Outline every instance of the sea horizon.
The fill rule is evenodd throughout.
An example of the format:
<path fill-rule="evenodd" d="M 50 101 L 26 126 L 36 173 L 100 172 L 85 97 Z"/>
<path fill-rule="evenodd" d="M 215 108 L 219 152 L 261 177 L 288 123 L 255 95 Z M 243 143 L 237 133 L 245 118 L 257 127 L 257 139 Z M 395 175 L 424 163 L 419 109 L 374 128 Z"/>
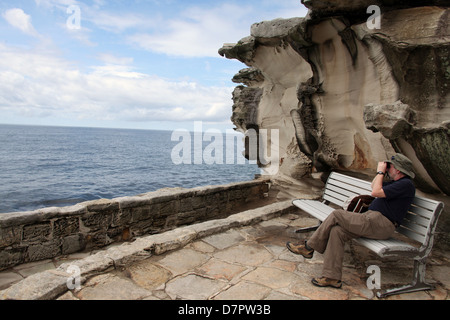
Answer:
<path fill-rule="evenodd" d="M 32 211 L 48 207 L 60 207 L 73 205 L 82 202 L 104 198 L 109 199 L 125 196 L 132 196 L 161 189 L 178 187 L 189 188 L 211 185 L 218 185 L 251 180 L 260 172 L 257 166 L 246 161 L 244 165 L 238 161 L 209 164 L 204 163 L 200 164 L 189 163 L 175 164 L 171 156 L 173 148 L 181 142 L 171 140 L 173 130 L 66 126 L 58 125 L 0 124 L 0 179 L 3 183 L 0 187 L 0 213 Z M 203 148 L 210 142 L 203 142 Z M 238 149 L 236 145 L 236 160 Z"/>

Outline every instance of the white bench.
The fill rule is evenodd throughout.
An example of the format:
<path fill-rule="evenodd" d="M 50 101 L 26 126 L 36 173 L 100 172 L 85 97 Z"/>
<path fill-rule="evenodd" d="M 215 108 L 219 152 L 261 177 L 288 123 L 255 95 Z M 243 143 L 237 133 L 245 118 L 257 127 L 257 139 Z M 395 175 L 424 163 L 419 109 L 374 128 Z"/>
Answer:
<path fill-rule="evenodd" d="M 416 196 L 410 209 L 402 224 L 396 231 L 417 243 L 417 245 L 412 245 L 401 240 L 392 238 L 387 240 L 377 240 L 362 238 L 355 239 L 355 241 L 373 251 L 381 257 L 390 257 L 394 256 L 412 258 L 414 261 L 414 270 L 412 283 L 404 287 L 377 292 L 377 297 L 385 297 L 389 295 L 424 290 L 431 290 L 433 286 L 425 282 L 425 276 L 426 260 L 430 253 L 433 245 L 434 234 L 438 219 L 443 209 L 444 203 Z M 293 201 L 294 205 L 321 221 L 325 220 L 328 215 L 335 209 L 327 204 L 333 204 L 337 207 L 342 207 L 345 200 L 356 195 L 371 194 L 371 183 L 360 179 L 334 172 L 329 175 L 323 194 L 323 201 L 298 199 Z M 307 228 L 297 230 L 297 232 L 306 232 L 316 229 L 317 227 Z"/>

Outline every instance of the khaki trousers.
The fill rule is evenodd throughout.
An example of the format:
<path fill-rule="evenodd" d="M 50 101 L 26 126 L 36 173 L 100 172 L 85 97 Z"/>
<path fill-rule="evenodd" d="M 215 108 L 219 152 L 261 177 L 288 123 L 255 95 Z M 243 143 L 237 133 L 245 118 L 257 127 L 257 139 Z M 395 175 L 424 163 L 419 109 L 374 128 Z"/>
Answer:
<path fill-rule="evenodd" d="M 342 277 L 342 270 L 345 242 L 355 238 L 364 237 L 380 240 L 387 239 L 393 235 L 395 227 L 391 221 L 377 211 L 368 211 L 362 214 L 349 212 L 344 210 L 335 210 L 326 218 L 308 241 L 307 245 L 322 254 L 324 253 L 324 260 L 322 276 L 340 281 Z"/>

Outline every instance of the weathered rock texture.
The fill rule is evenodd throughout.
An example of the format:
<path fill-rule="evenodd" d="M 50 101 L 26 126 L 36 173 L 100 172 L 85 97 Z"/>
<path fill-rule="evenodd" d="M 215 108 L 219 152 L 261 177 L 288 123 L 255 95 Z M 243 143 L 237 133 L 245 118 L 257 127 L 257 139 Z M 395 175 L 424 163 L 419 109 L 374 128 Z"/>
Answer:
<path fill-rule="evenodd" d="M 278 19 L 252 24 L 250 36 L 242 39 L 236 44 L 226 44 L 218 52 L 229 59 L 237 59 L 250 67 L 239 72 L 232 81 L 242 84 L 233 93 L 233 121 L 239 131 L 251 129 L 280 129 L 280 167 L 279 174 L 297 178 L 314 170 L 323 171 L 334 169 L 357 171 L 376 168 L 376 163 L 396 152 L 402 152 L 413 160 L 417 175 L 416 184 L 426 191 L 450 193 L 450 151 L 449 142 L 450 108 L 449 100 L 450 78 L 449 42 L 450 38 L 450 9 L 441 1 L 427 1 L 427 7 L 424 1 L 302 1 L 310 10 L 307 18 Z M 380 29 L 369 29 L 367 7 L 377 4 L 381 10 Z M 288 158 L 290 165 L 283 167 Z"/>
<path fill-rule="evenodd" d="M 225 44 L 218 53 L 228 59 L 237 59 L 249 67 L 240 72 L 233 80 L 243 84 L 237 87 L 233 95 L 234 102 L 232 119 L 238 130 L 244 132 L 249 129 L 278 129 L 280 162 L 278 176 L 299 179 L 314 171 L 327 172 L 334 169 L 361 173 L 375 171 L 377 163 L 399 151 L 413 160 L 416 173 L 415 185 L 424 192 L 450 195 L 450 105 L 449 101 L 450 79 L 450 11 L 448 1 L 436 1 L 302 0 L 309 12 L 306 18 L 277 19 L 253 24 L 249 36 L 240 40 L 237 44 Z M 382 16 L 376 17 L 367 10 L 370 5 L 378 5 Z M 372 28 L 377 20 L 379 29 Z"/>

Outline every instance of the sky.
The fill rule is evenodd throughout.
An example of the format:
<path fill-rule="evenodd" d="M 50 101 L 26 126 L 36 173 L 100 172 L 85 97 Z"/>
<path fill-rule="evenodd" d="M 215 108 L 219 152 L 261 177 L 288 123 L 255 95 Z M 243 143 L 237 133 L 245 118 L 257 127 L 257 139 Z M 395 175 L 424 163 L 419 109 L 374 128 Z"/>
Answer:
<path fill-rule="evenodd" d="M 247 66 L 236 60 L 230 60 L 220 56 L 218 51 L 224 43 L 235 43 L 250 34 L 250 28 L 253 23 L 280 18 L 303 17 L 308 12 L 299 0 L 137 0 L 130 1 L 108 0 L 2 0 L 0 4 L 0 124 L 48 125 L 162 130 L 191 129 L 201 121 L 202 126 L 223 130 L 235 127 L 230 120 L 232 112 L 232 92 L 237 85 L 230 80 L 239 71 Z"/>

